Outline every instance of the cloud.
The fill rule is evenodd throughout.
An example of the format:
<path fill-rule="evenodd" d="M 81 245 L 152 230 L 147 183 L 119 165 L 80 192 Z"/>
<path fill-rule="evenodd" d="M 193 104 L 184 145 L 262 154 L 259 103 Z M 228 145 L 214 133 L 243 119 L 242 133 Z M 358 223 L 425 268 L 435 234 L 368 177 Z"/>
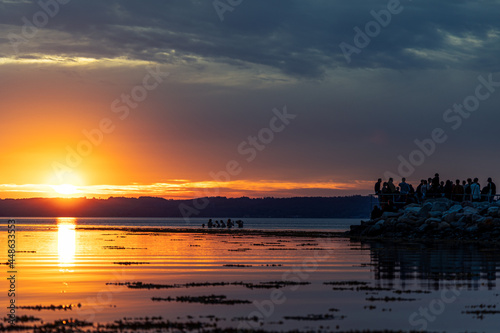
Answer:
<path fill-rule="evenodd" d="M 262 0 L 245 1 L 231 12 L 226 12 L 224 22 L 220 21 L 210 1 L 161 1 L 152 0 L 145 2 L 112 0 L 108 1 L 88 0 L 61 5 L 59 12 L 36 37 L 22 47 L 22 53 L 97 58 L 124 58 L 163 63 L 174 63 L 180 61 L 226 63 L 236 68 L 248 64 L 274 68 L 289 76 L 312 79 L 323 79 L 328 71 L 339 67 L 354 68 L 422 69 L 443 68 L 464 68 L 488 70 L 494 68 L 494 60 L 499 50 L 499 22 L 494 14 L 499 4 L 495 1 L 481 1 L 480 5 L 473 1 L 446 0 L 438 2 L 426 0 L 412 2 L 401 0 L 402 12 L 393 16 L 389 25 L 380 32 L 360 54 L 354 54 L 352 64 L 347 64 L 338 45 L 343 42 L 353 44 L 356 26 L 363 30 L 366 23 L 374 19 L 369 11 L 380 11 L 387 7 L 387 1 L 352 1 L 347 4 L 343 1 L 304 1 L 283 0 L 270 2 Z M 22 17 L 29 18 L 42 9 L 34 4 L 8 2 L 3 1 L 0 17 L 3 23 L 10 27 L 9 31 L 21 31 Z M 8 39 L 4 37 L 0 53 L 10 53 Z"/>

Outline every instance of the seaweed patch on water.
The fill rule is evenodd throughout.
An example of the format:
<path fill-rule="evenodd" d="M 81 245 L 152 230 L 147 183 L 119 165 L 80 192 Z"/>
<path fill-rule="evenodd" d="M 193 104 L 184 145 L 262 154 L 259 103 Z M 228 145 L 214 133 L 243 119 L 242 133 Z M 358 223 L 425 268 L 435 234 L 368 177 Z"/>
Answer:
<path fill-rule="evenodd" d="M 60 305 L 51 305 L 53 304 L 46 306 L 41 305 L 29 306 L 16 306 L 17 309 L 23 309 L 40 311 L 43 310 L 53 310 L 51 311 L 60 310 L 65 310 L 63 311 L 71 310 L 74 308 L 81 308 L 81 304 L 79 302 L 78 304 Z"/>
<path fill-rule="evenodd" d="M 147 265 L 151 263 L 148 262 L 114 262 L 114 264 L 119 265 L 124 265 L 128 266 L 133 265 Z"/>
<path fill-rule="evenodd" d="M 248 300 L 228 299 L 227 300 L 227 296 L 223 295 L 211 295 L 207 296 L 182 296 L 162 298 L 163 297 L 153 297 L 152 300 L 155 301 L 180 302 L 190 303 L 211 304 L 231 305 L 240 304 L 248 304 L 252 303 Z"/>
<path fill-rule="evenodd" d="M 16 253 L 38 253 L 35 251 L 16 251 Z"/>
<path fill-rule="evenodd" d="M 71 319 L 63 319 L 57 320 L 52 323 L 40 323 L 33 326 L 16 324 L 16 325 L 3 326 L 3 324 L 0 324 L 0 331 L 24 331 L 47 332 L 84 332 L 83 328 L 93 326 L 93 323 L 70 318 Z"/>
<path fill-rule="evenodd" d="M 148 249 L 146 248 L 137 248 L 131 247 L 115 246 L 104 246 L 101 248 L 105 249 L 109 249 L 124 250 L 129 250 L 144 249 Z"/>
<path fill-rule="evenodd" d="M 468 314 L 475 315 L 471 318 L 476 319 L 480 319 L 480 320 L 484 319 L 485 314 L 486 315 L 491 315 L 500 314 L 500 310 L 496 310 L 496 305 L 492 305 L 481 304 L 477 305 L 469 305 L 464 308 L 469 309 L 471 310 L 466 310 L 461 312 L 464 314 Z"/>
<path fill-rule="evenodd" d="M 243 286 L 250 289 L 267 289 L 282 288 L 286 286 L 305 285 L 311 284 L 308 282 L 282 281 L 274 281 L 254 283 L 247 283 L 239 281 L 240 282 L 195 282 L 183 284 L 158 284 L 138 282 L 110 282 L 105 285 L 111 285 L 126 286 L 131 289 L 163 289 L 186 288 L 198 287 L 219 286 Z"/>
<path fill-rule="evenodd" d="M 329 314 L 309 314 L 305 316 L 284 316 L 284 319 L 288 320 L 309 321 L 332 320 L 341 320 L 346 318 L 347 317 L 343 315 L 337 316 Z"/>
<path fill-rule="evenodd" d="M 137 282 L 121 282 L 113 283 L 109 282 L 111 283 L 106 283 L 106 285 L 115 285 L 126 286 L 131 289 L 166 289 L 183 288 L 200 287 L 215 286 L 238 285 L 244 285 L 244 282 L 231 282 L 233 283 L 225 282 L 217 282 L 209 283 L 211 282 L 198 283 L 194 282 L 185 284 L 160 284 Z"/>
<path fill-rule="evenodd" d="M 228 251 L 233 252 L 245 252 L 251 250 L 250 248 L 240 248 L 238 249 L 228 249 Z"/>
<path fill-rule="evenodd" d="M 272 281 L 268 282 L 261 282 L 256 284 L 252 283 L 248 283 L 244 286 L 251 289 L 277 289 L 282 288 L 287 286 L 308 285 L 312 283 L 308 282 L 285 281 Z"/>
<path fill-rule="evenodd" d="M 378 297 L 378 298 L 371 296 L 373 297 L 366 298 L 367 301 L 372 301 L 370 302 L 379 301 L 387 302 L 406 301 L 415 301 L 420 300 L 415 298 L 410 298 L 392 297 L 388 297 L 388 296 L 381 298 L 383 297 Z"/>
<path fill-rule="evenodd" d="M 20 323 L 35 322 L 41 321 L 41 318 L 39 318 L 32 316 L 23 315 L 21 316 L 16 316 L 16 323 Z M 4 322 L 6 322 L 12 319 L 5 317 L 3 319 Z"/>
<path fill-rule="evenodd" d="M 420 294 L 427 294 L 431 293 L 431 291 L 425 290 L 394 290 L 391 292 L 398 294 L 409 294 L 413 293 Z"/>
<path fill-rule="evenodd" d="M 224 264 L 223 267 L 253 267 L 253 265 L 236 264 L 235 264 Z"/>
<path fill-rule="evenodd" d="M 322 284 L 327 285 L 332 285 L 349 286 L 364 286 L 368 285 L 368 282 L 366 282 L 350 280 L 351 281 L 339 281 L 325 282 Z"/>
<path fill-rule="evenodd" d="M 162 317 L 154 317 L 150 318 L 146 317 L 147 318 L 125 318 L 122 320 L 118 320 L 113 323 L 105 324 L 98 324 L 96 328 L 95 332 L 122 332 L 126 330 L 131 331 L 155 331 L 167 329 L 171 329 L 178 330 L 183 332 L 188 331 L 211 331 L 206 329 L 217 327 L 215 323 L 205 323 L 192 321 L 184 322 L 175 322 L 167 320 L 163 320 Z"/>

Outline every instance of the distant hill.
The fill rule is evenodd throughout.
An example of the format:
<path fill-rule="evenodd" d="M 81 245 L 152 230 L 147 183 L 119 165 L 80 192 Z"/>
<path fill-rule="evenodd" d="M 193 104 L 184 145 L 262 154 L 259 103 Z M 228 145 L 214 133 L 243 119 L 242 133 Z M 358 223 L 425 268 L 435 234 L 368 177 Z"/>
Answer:
<path fill-rule="evenodd" d="M 202 198 L 195 200 L 173 200 L 151 197 L 130 198 L 118 197 L 111 197 L 107 199 L 96 199 L 76 198 L 70 199 L 48 198 L 16 199 L 6 199 L 0 200 L 0 217 L 56 217 L 60 216 L 75 217 L 182 217 L 187 215 L 192 218 L 196 217 L 271 218 L 359 218 L 368 217 L 370 212 L 370 201 L 369 197 L 357 195 L 358 196 L 332 197 L 261 198 L 252 199 L 247 197 L 235 198 L 218 197 Z"/>

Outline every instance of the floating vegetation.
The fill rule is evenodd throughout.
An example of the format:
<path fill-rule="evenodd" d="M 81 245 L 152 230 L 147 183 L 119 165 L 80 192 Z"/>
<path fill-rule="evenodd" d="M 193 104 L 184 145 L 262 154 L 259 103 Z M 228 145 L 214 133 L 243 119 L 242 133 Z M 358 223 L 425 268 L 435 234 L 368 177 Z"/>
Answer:
<path fill-rule="evenodd" d="M 162 298 L 160 297 L 153 297 L 151 300 L 156 301 L 179 302 L 209 304 L 235 305 L 236 304 L 248 304 L 252 303 L 248 300 L 227 299 L 227 296 L 223 295 L 210 295 L 208 296 L 182 296 Z"/>
<path fill-rule="evenodd" d="M 148 249 L 146 248 L 135 248 L 131 247 L 115 246 L 104 246 L 101 248 L 106 249 L 110 249 L 123 250 L 127 249 L 128 250 L 145 249 Z"/>
<path fill-rule="evenodd" d="M 222 266 L 227 267 L 253 267 L 252 265 L 236 264 L 225 264 Z"/>
<path fill-rule="evenodd" d="M 20 323 L 33 322 L 41 321 L 41 318 L 39 318 L 32 316 L 28 316 L 25 315 L 21 316 L 16 316 L 16 323 Z M 2 321 L 6 322 L 10 320 L 11 319 L 6 317 L 2 319 L 4 320 Z"/>
<path fill-rule="evenodd" d="M 133 227 L 117 227 L 101 226 L 97 227 L 81 226 L 75 226 L 75 229 L 80 230 L 103 230 L 108 231 L 113 230 L 125 232 L 132 234 L 167 234 L 179 233 L 202 234 L 208 234 L 218 236 L 230 235 L 234 238 L 239 238 L 239 236 L 256 236 L 273 237 L 271 236 L 286 237 L 305 237 L 328 238 L 345 238 L 345 232 L 323 231 L 289 230 L 266 230 L 244 229 L 193 229 L 177 227 L 167 229 L 159 227 L 147 227 L 138 229 Z M 315 239 L 303 239 L 302 242 L 313 242 L 318 241 Z"/>
<path fill-rule="evenodd" d="M 341 281 L 325 282 L 322 284 L 327 285 L 337 285 L 346 286 L 344 285 L 353 286 L 360 286 L 360 285 L 364 286 L 368 285 L 368 282 L 356 281 L 350 280 L 352 281 Z"/>
<path fill-rule="evenodd" d="M 402 293 L 409 294 L 413 293 L 420 294 L 427 294 L 431 293 L 431 291 L 425 290 L 393 290 L 393 293 L 400 294 L 404 294 Z"/>
<path fill-rule="evenodd" d="M 85 327 L 93 326 L 93 323 L 70 318 L 71 319 L 65 319 L 57 320 L 52 323 L 40 323 L 35 326 L 21 325 L 18 324 L 10 326 L 10 325 L 5 327 L 0 323 L 0 331 L 24 331 L 47 332 L 85 332 L 81 329 Z"/>
<path fill-rule="evenodd" d="M 182 332 L 206 329 L 216 327 L 216 323 L 207 323 L 188 321 L 190 322 L 181 322 L 165 321 L 160 317 L 156 317 L 147 318 L 130 319 L 125 318 L 122 320 L 118 320 L 113 323 L 105 324 L 97 324 L 95 332 L 122 332 L 126 330 L 129 331 L 142 331 L 170 329 L 182 331 Z"/>
<path fill-rule="evenodd" d="M 219 286 L 243 286 L 250 289 L 267 289 L 282 288 L 286 286 L 299 285 L 307 285 L 311 282 L 280 281 L 271 281 L 269 282 L 252 283 L 238 282 L 206 282 L 200 283 L 196 282 L 184 284 L 157 284 L 138 282 L 114 282 L 106 283 L 106 285 L 113 285 L 126 286 L 131 289 L 163 289 L 186 288 L 196 287 Z"/>
<path fill-rule="evenodd" d="M 337 319 L 341 320 L 347 317 L 343 315 L 339 316 L 335 316 L 330 314 L 317 314 L 319 315 L 313 314 L 308 314 L 310 315 L 302 316 L 286 316 L 283 318 L 289 320 L 310 321 L 331 320 Z"/>
<path fill-rule="evenodd" d="M 23 309 L 40 311 L 43 310 L 53 310 L 51 311 L 60 310 L 65 310 L 63 311 L 71 310 L 76 307 L 81 308 L 81 304 L 79 302 L 78 304 L 60 305 L 54 305 L 44 306 L 40 305 L 32 306 L 16 306 L 17 309 Z"/>
<path fill-rule="evenodd" d="M 393 290 L 390 288 L 378 287 L 362 286 L 361 286 L 356 288 L 356 291 L 389 291 Z"/>
<path fill-rule="evenodd" d="M 467 314 L 471 314 L 476 315 L 472 318 L 479 319 L 484 319 L 484 315 L 487 315 L 500 314 L 500 310 L 494 310 L 496 309 L 496 305 L 491 305 L 481 304 L 479 305 L 470 305 L 465 307 L 466 309 L 470 309 L 472 310 L 468 310 L 462 311 L 462 313 Z"/>
<path fill-rule="evenodd" d="M 36 253 L 36 251 L 16 251 L 16 253 Z"/>
<path fill-rule="evenodd" d="M 191 244 L 190 247 L 199 247 L 202 245 L 195 244 Z"/>
<path fill-rule="evenodd" d="M 367 301 L 382 301 L 386 302 L 403 301 L 416 301 L 420 299 L 413 298 L 409 298 L 393 297 L 389 297 L 387 296 L 383 298 L 382 297 L 378 298 L 372 297 L 366 298 Z"/>
<path fill-rule="evenodd" d="M 114 264 L 121 265 L 146 265 L 151 263 L 148 262 L 114 262 Z"/>
<path fill-rule="evenodd" d="M 238 249 L 228 249 L 228 251 L 233 252 L 243 252 L 251 250 L 250 248 L 240 248 Z"/>
<path fill-rule="evenodd" d="M 277 289 L 282 288 L 286 286 L 307 285 L 312 284 L 309 282 L 305 282 L 285 281 L 272 281 L 268 282 L 261 282 L 257 284 L 252 283 L 248 283 L 244 286 L 251 289 Z"/>
<path fill-rule="evenodd" d="M 284 251 L 295 251 L 298 249 L 294 248 L 269 248 L 266 250 L 274 251 L 272 250 L 277 251 L 281 250 Z"/>

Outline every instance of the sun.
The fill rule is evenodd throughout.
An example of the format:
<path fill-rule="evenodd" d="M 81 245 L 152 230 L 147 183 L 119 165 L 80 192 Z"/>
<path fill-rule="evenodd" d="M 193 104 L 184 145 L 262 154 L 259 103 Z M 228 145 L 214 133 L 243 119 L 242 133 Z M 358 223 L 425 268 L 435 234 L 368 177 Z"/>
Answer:
<path fill-rule="evenodd" d="M 79 192 L 77 188 L 73 185 L 69 184 L 63 184 L 61 185 L 52 185 L 52 188 L 58 193 L 64 195 L 70 195 L 75 194 Z"/>

